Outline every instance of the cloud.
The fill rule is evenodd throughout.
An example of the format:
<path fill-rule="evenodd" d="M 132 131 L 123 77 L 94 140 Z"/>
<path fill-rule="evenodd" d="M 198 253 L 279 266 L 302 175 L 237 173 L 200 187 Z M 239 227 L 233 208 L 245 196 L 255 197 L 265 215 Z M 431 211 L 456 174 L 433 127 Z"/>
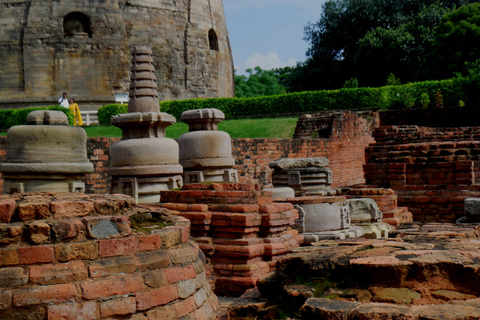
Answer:
<path fill-rule="evenodd" d="M 255 53 L 250 57 L 243 62 L 242 66 L 246 69 L 250 68 L 252 69 L 258 66 L 264 70 L 268 70 L 276 68 L 282 68 L 288 66 L 293 66 L 298 62 L 293 58 L 289 58 L 287 62 L 282 62 L 277 53 L 271 52 L 263 56 L 261 53 Z M 245 70 L 238 70 L 242 72 Z"/>

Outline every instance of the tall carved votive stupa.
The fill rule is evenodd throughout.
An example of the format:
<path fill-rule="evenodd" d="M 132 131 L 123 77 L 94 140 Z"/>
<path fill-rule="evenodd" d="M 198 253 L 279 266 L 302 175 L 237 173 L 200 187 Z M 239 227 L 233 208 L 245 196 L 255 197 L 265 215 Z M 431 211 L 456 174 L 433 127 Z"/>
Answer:
<path fill-rule="evenodd" d="M 147 203 L 160 202 L 159 190 L 170 190 L 182 186 L 182 177 L 183 169 L 179 162 L 179 148 L 176 141 L 165 137 L 165 128 L 175 123 L 176 119 L 171 115 L 160 112 L 151 48 L 143 46 L 133 48 L 128 113 L 112 117 L 111 124 L 122 129 L 122 140 L 113 144 L 111 148 L 111 156 L 112 166 L 107 173 L 112 177 L 111 186 L 111 192 L 131 195 L 139 203 Z"/>
<path fill-rule="evenodd" d="M 235 161 L 232 156 L 231 139 L 228 133 L 222 131 L 218 131 L 218 125 L 225 117 L 223 112 L 217 109 L 212 108 L 189 110 L 182 113 L 181 120 L 189 125 L 189 132 L 184 134 L 179 137 L 178 141 L 180 149 L 180 164 L 184 167 L 184 172 L 185 184 L 203 182 L 227 182 L 234 183 L 238 182 L 238 172 L 233 168 Z"/>
<path fill-rule="evenodd" d="M 86 135 L 84 128 L 68 126 L 67 116 L 61 111 L 38 110 L 30 113 L 27 117 L 27 125 L 14 126 L 8 130 L 6 141 L 6 160 L 0 164 L 0 170 L 4 179 L 3 194 L 38 192 L 85 192 L 84 175 L 93 171 L 93 165 L 87 160 Z"/>

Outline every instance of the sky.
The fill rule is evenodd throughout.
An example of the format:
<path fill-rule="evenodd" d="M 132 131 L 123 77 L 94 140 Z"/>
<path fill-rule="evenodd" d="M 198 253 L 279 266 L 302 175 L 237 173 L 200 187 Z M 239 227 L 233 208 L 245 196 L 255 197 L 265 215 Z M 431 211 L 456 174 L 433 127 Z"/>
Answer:
<path fill-rule="evenodd" d="M 314 23 L 319 20 L 322 9 L 322 4 L 327 0 L 223 0 L 228 31 L 233 53 L 234 63 L 237 74 L 244 74 L 246 69 L 258 66 L 265 70 L 296 65 L 297 62 L 305 61 L 308 44 L 304 39 L 304 27 L 310 22 Z"/>

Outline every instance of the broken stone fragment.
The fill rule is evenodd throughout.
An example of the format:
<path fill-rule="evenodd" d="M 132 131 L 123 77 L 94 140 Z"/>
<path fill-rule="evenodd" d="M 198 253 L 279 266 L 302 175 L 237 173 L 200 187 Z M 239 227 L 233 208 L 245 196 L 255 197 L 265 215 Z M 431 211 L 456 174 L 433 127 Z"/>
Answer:
<path fill-rule="evenodd" d="M 68 119 L 65 113 L 61 111 L 45 110 L 38 110 L 28 113 L 26 121 L 27 125 L 69 125 Z"/>
<path fill-rule="evenodd" d="M 293 159 L 283 158 L 272 162 L 269 164 L 270 168 L 287 169 L 299 168 L 320 167 L 324 167 L 329 164 L 329 160 L 323 156 L 319 158 L 313 158 Z"/>

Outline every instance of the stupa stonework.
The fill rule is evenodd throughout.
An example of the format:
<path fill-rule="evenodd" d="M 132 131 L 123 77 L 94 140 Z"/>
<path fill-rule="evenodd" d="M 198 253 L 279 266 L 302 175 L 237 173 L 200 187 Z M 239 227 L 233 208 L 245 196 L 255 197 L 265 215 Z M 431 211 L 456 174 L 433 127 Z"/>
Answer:
<path fill-rule="evenodd" d="M 0 170 L 4 178 L 4 184 L 3 193 L 8 194 L 30 192 L 85 192 L 84 175 L 93 171 L 93 164 L 89 162 L 87 157 L 86 142 L 87 137 L 84 128 L 68 126 L 67 116 L 62 111 L 54 111 L 38 110 L 30 113 L 27 118 L 27 125 L 21 125 L 10 128 L 7 133 L 6 146 L 7 153 L 5 162 L 0 163 Z"/>
<path fill-rule="evenodd" d="M 152 49 L 156 76 L 159 82 L 161 100 L 167 100 L 203 97 L 234 96 L 233 76 L 234 72 L 232 55 L 225 18 L 222 0 L 175 1 L 171 0 L 154 1 L 138 0 L 104 1 L 80 0 L 60 1 L 0 0 L 0 82 L 0 106 L 51 105 L 65 90 L 78 99 L 83 108 L 90 104 L 99 106 L 114 101 L 114 93 L 128 93 L 130 47 L 147 43 Z"/>
<path fill-rule="evenodd" d="M 132 196 L 139 203 L 151 203 L 160 201 L 160 190 L 169 190 L 182 186 L 182 177 L 183 169 L 179 162 L 179 148 L 176 141 L 165 137 L 165 128 L 176 122 L 175 117 L 166 113 L 161 113 L 159 107 L 156 80 L 154 72 L 152 53 L 150 48 L 143 46 L 133 49 L 131 82 L 130 89 L 130 99 L 127 113 L 112 117 L 111 124 L 122 129 L 122 140 L 113 144 L 110 151 L 112 166 L 107 173 L 112 177 L 111 186 L 111 192 L 124 194 Z"/>
<path fill-rule="evenodd" d="M 185 184 L 203 182 L 219 182 L 238 183 L 238 174 L 237 170 L 233 168 L 235 164 L 235 160 L 232 155 L 231 139 L 228 133 L 222 131 L 218 131 L 218 125 L 225 117 L 222 111 L 212 108 L 203 109 L 189 110 L 182 113 L 181 117 L 183 122 L 189 124 L 189 132 L 183 134 L 179 137 L 178 141 L 180 149 L 180 163 L 184 169 Z"/>

